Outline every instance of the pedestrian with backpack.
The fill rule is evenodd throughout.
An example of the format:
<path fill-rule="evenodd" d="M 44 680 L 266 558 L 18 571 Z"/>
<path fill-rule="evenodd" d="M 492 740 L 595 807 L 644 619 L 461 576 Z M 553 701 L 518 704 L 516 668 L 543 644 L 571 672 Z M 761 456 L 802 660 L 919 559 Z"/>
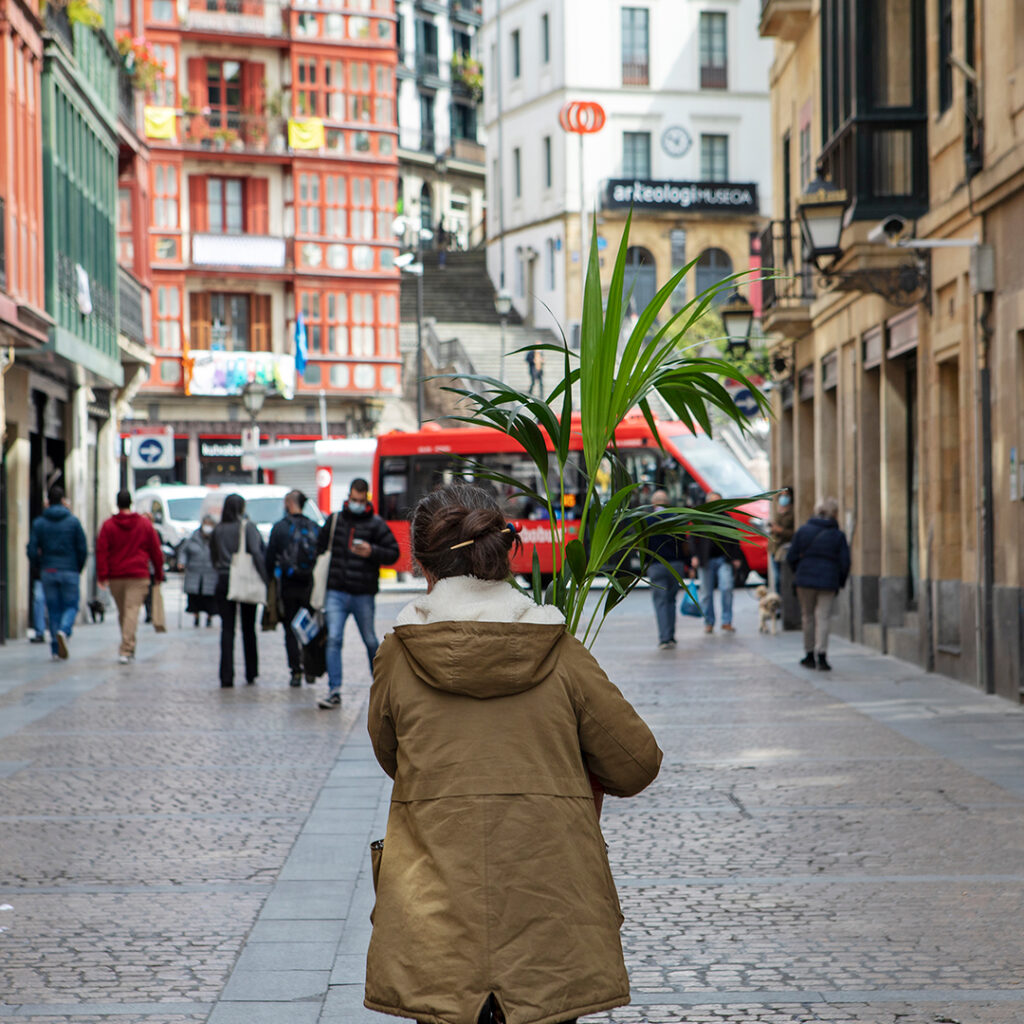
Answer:
<path fill-rule="evenodd" d="M 300 687 L 304 672 L 307 683 L 316 683 L 316 673 L 292 624 L 297 613 L 308 606 L 312 585 L 312 575 L 317 556 L 319 527 L 302 512 L 308 498 L 299 490 L 293 489 L 284 498 L 285 515 L 272 529 L 266 551 L 267 579 L 276 579 L 280 609 L 284 625 L 285 644 L 290 676 L 290 687 Z"/>

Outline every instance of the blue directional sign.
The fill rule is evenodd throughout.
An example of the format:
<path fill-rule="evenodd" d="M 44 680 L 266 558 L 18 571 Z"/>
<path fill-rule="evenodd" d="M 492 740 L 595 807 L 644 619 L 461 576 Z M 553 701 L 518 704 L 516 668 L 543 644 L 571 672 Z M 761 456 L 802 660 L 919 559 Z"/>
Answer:
<path fill-rule="evenodd" d="M 755 399 L 748 388 L 741 388 L 733 394 L 733 399 L 737 407 L 746 417 L 751 418 L 759 414 L 760 409 Z"/>
<path fill-rule="evenodd" d="M 147 470 L 172 469 L 175 463 L 174 440 L 173 429 L 168 428 L 142 432 L 132 437 L 131 454 L 130 462 L 133 468 Z"/>
<path fill-rule="evenodd" d="M 138 445 L 138 452 L 140 460 L 148 465 L 152 465 L 160 461 L 164 455 L 164 445 L 160 440 L 151 437 L 144 440 Z"/>

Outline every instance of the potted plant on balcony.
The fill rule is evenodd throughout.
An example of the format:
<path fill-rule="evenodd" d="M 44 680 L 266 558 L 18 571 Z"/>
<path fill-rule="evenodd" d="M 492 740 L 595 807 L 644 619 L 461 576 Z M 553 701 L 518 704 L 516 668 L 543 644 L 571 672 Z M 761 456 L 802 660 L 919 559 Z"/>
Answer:
<path fill-rule="evenodd" d="M 240 139 L 238 132 L 229 128 L 218 128 L 212 132 L 211 136 L 215 149 L 220 150 L 224 150 L 235 145 Z"/>
<path fill-rule="evenodd" d="M 451 59 L 451 73 L 453 82 L 463 87 L 477 103 L 481 101 L 483 94 L 483 72 L 481 63 L 469 55 L 456 52 Z"/>
<path fill-rule="evenodd" d="M 141 36 L 133 38 L 128 31 L 123 30 L 116 33 L 115 40 L 124 70 L 130 76 L 134 89 L 148 93 L 155 87 L 158 75 L 162 74 L 165 69 L 164 64 L 157 60 L 148 42 Z"/>
<path fill-rule="evenodd" d="M 254 149 L 261 152 L 266 150 L 268 135 L 268 126 L 266 116 L 254 108 L 247 108 L 244 112 L 245 144 Z"/>

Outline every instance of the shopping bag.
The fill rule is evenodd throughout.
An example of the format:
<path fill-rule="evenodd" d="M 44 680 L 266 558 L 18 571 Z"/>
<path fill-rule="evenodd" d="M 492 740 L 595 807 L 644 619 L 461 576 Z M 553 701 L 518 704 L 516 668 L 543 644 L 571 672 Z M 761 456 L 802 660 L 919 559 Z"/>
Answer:
<path fill-rule="evenodd" d="M 336 512 L 331 518 L 331 525 L 328 543 L 325 551 L 318 556 L 313 571 L 312 589 L 309 601 L 309 607 L 315 611 L 322 611 L 326 603 L 326 596 L 331 559 L 333 551 L 333 541 L 335 528 L 338 516 Z"/>
<path fill-rule="evenodd" d="M 684 583 L 682 590 L 683 594 L 680 605 L 680 614 L 692 617 L 702 617 L 703 613 L 693 587 Z"/>
<path fill-rule="evenodd" d="M 266 602 L 266 586 L 258 570 L 252 555 L 247 551 L 245 533 L 246 519 L 241 519 L 240 524 L 239 545 L 237 550 L 232 556 L 230 564 L 227 596 L 229 601 L 252 604 L 261 604 Z"/>
<path fill-rule="evenodd" d="M 326 658 L 326 647 L 327 631 L 320 620 L 320 628 L 310 642 L 303 647 L 303 668 L 307 678 L 318 678 L 327 673 Z"/>
<path fill-rule="evenodd" d="M 154 582 L 152 586 L 152 609 L 151 614 L 152 624 L 156 632 L 163 633 L 167 631 L 166 624 L 165 608 L 162 593 L 162 589 L 160 583 Z"/>

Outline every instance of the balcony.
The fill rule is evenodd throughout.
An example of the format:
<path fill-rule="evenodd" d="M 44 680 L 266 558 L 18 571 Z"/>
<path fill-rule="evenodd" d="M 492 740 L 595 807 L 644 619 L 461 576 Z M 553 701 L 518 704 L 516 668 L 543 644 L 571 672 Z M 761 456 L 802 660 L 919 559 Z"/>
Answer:
<path fill-rule="evenodd" d="M 762 37 L 772 37 L 791 42 L 799 41 L 811 22 L 812 0 L 762 0 L 759 32 Z"/>
<path fill-rule="evenodd" d="M 241 35 L 271 37 L 287 35 L 286 8 L 277 0 L 190 0 L 182 26 L 185 30 L 220 35 Z"/>
<path fill-rule="evenodd" d="M 118 112 L 120 120 L 133 131 L 137 130 L 135 93 L 130 76 L 121 70 L 118 75 Z"/>
<path fill-rule="evenodd" d="M 286 240 L 282 237 L 245 234 L 237 235 L 193 234 L 191 239 L 192 265 L 198 267 L 225 267 L 268 270 L 283 270 L 287 263 Z"/>
<path fill-rule="evenodd" d="M 810 328 L 810 304 L 815 297 L 812 271 L 802 258 L 802 243 L 796 221 L 772 221 L 760 236 L 760 247 L 762 269 L 765 275 L 781 275 L 776 278 L 767 277 L 761 281 L 762 319 L 765 331 L 780 332 L 790 337 L 799 337 Z"/>
<path fill-rule="evenodd" d="M 119 265 L 118 270 L 118 290 L 119 334 L 141 345 L 145 345 L 145 338 L 143 304 L 143 288 L 129 272 Z"/>
<path fill-rule="evenodd" d="M 456 137 L 452 141 L 453 150 L 451 155 L 455 160 L 484 166 L 486 152 L 484 146 L 474 140 Z"/>
<path fill-rule="evenodd" d="M 47 31 L 65 46 L 69 53 L 74 53 L 74 38 L 72 26 L 68 15 L 66 6 L 58 6 L 50 3 L 46 8 L 45 19 Z"/>
<path fill-rule="evenodd" d="M 628 62 L 624 61 L 622 65 L 622 86 L 645 87 L 649 85 L 649 62 L 645 60 L 641 62 L 637 61 Z"/>
<path fill-rule="evenodd" d="M 284 117 L 269 117 L 265 115 L 241 113 L 237 110 L 220 113 L 186 113 L 183 117 L 183 146 L 213 151 L 251 152 L 269 152 L 283 154 L 287 152 L 286 123 Z"/>
<path fill-rule="evenodd" d="M 709 89 L 724 90 L 728 88 L 728 71 L 727 66 L 702 65 L 700 69 L 700 85 L 701 89 Z"/>
<path fill-rule="evenodd" d="M 427 84 L 431 84 L 435 87 L 439 87 L 443 84 L 440 74 L 440 62 L 437 53 L 416 53 L 416 76 L 422 80 L 427 80 Z"/>
<path fill-rule="evenodd" d="M 449 9 L 450 16 L 453 20 L 477 27 L 482 26 L 482 3 L 478 0 L 450 0 Z"/>

